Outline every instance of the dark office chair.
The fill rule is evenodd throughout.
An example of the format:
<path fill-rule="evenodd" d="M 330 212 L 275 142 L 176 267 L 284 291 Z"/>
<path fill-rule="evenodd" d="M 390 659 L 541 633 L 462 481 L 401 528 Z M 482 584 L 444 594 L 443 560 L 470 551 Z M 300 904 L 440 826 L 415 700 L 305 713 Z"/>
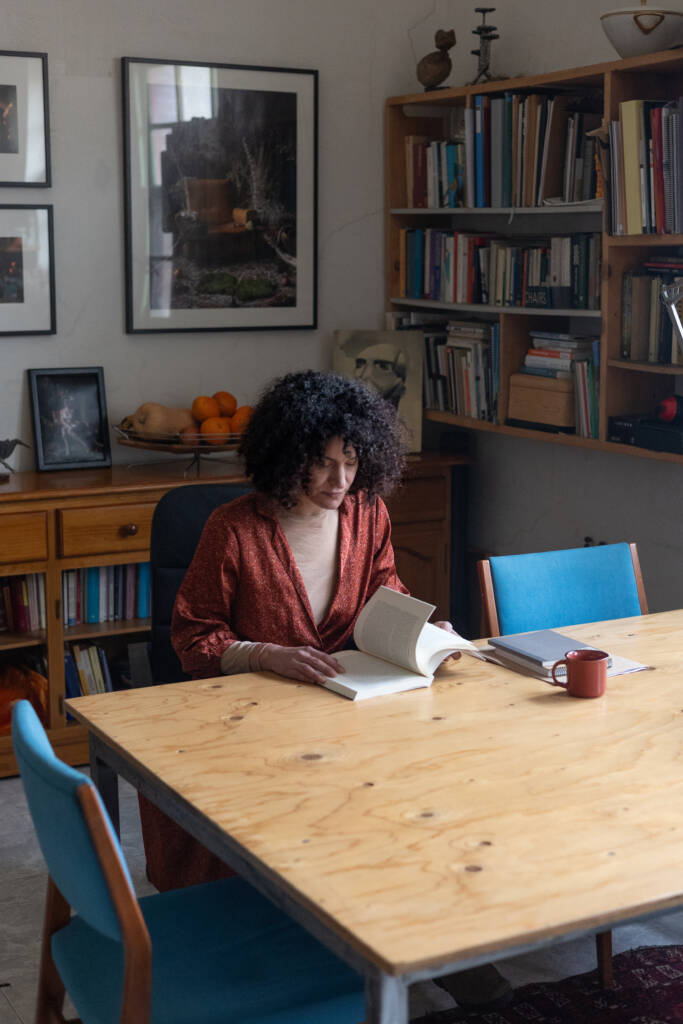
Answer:
<path fill-rule="evenodd" d="M 159 683 L 180 681 L 189 678 L 184 673 L 170 641 L 171 618 L 176 594 L 193 556 L 206 521 L 213 509 L 251 491 L 249 484 L 204 484 L 186 485 L 173 489 L 163 496 L 156 507 L 152 522 L 150 552 L 151 576 L 151 667 L 154 681 Z"/>
<path fill-rule="evenodd" d="M 486 636 L 497 636 L 647 614 L 648 608 L 636 544 L 618 544 L 495 557 L 477 562 Z M 599 976 L 603 988 L 612 988 L 611 931 L 595 934 Z"/>
<path fill-rule="evenodd" d="M 14 747 L 32 819 L 49 872 L 36 1016 L 37 1022 L 64 1022 L 63 1005 L 66 988 L 84 1024 L 215 1024 L 219 1021 L 252 1021 L 261 1024 L 356 1024 L 364 1017 L 363 979 L 241 879 L 237 877 L 136 899 L 123 853 L 92 780 L 58 760 L 29 701 L 15 703 L 11 722 Z"/>

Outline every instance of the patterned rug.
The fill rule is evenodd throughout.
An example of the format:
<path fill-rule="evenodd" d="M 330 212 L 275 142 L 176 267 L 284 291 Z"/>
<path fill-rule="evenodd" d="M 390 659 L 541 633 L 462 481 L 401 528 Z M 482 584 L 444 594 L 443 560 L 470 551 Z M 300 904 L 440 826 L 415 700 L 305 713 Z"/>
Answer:
<path fill-rule="evenodd" d="M 676 1024 L 683 1023 L 683 946 L 643 947 L 616 955 L 613 959 L 615 988 L 606 992 L 599 988 L 596 970 L 553 983 L 529 984 L 516 990 L 513 1003 L 505 1010 L 465 1014 L 457 1009 L 435 1012 L 415 1020 L 410 1024 L 450 1024 L 454 1022 L 471 1022 L 475 1024 Z"/>

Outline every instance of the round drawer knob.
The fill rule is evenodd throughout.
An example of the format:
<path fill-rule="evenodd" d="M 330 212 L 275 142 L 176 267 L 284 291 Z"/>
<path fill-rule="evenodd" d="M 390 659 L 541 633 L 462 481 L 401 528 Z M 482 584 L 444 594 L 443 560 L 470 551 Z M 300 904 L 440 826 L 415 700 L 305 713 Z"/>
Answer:
<path fill-rule="evenodd" d="M 134 523 L 130 523 L 121 527 L 120 531 L 123 536 L 135 536 L 138 532 L 138 526 Z"/>

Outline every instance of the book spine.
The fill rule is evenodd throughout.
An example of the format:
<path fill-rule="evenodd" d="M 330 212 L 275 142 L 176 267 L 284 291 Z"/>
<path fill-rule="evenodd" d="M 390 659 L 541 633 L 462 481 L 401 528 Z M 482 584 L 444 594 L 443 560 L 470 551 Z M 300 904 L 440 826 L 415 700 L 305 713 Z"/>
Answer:
<path fill-rule="evenodd" d="M 150 566 L 149 562 L 145 562 L 138 565 L 137 608 L 137 618 L 143 619 L 149 617 L 150 613 Z"/>
<path fill-rule="evenodd" d="M 622 321 L 621 354 L 622 359 L 629 360 L 631 356 L 632 309 L 633 283 L 633 272 L 627 272 L 623 274 L 622 283 Z"/>

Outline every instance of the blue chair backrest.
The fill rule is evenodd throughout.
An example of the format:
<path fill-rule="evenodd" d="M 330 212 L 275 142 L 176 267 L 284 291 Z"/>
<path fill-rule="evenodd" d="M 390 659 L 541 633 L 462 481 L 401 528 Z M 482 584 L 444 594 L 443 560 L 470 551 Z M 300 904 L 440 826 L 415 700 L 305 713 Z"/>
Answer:
<path fill-rule="evenodd" d="M 206 521 L 214 509 L 252 490 L 247 483 L 237 484 L 203 484 L 187 485 L 173 489 L 161 498 L 155 510 L 152 523 L 150 549 L 152 603 L 151 608 L 151 664 L 153 680 L 158 683 L 175 682 L 189 678 L 183 671 L 170 641 L 170 626 L 176 594 L 192 559 Z"/>
<path fill-rule="evenodd" d="M 26 700 L 19 700 L 12 709 L 12 740 L 29 808 L 42 852 L 51 877 L 64 898 L 77 913 L 94 928 L 114 941 L 121 941 L 121 932 L 111 896 L 77 796 L 78 789 L 85 784 L 94 788 L 92 781 L 82 773 L 68 766 L 56 757 L 43 728 L 31 704 Z M 102 807 L 105 819 L 132 890 L 132 882 L 119 844 L 106 812 Z"/>
<path fill-rule="evenodd" d="M 490 566 L 501 635 L 510 634 L 616 618 L 640 615 L 641 609 L 630 547 L 625 543 L 507 556 L 490 557 Z"/>

